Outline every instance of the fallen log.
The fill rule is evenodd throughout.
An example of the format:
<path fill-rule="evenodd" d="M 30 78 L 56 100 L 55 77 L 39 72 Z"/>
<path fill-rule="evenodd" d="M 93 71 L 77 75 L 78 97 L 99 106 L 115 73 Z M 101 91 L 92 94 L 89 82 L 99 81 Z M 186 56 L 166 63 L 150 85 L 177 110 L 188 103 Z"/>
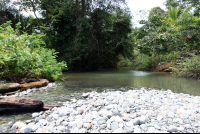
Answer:
<path fill-rule="evenodd" d="M 4 83 L 2 84 L 1 82 L 0 87 L 0 93 L 3 93 L 15 91 L 19 88 L 17 87 L 21 84 L 15 83 Z"/>
<path fill-rule="evenodd" d="M 19 90 L 17 90 L 17 91 L 5 93 L 2 95 L 13 95 L 21 91 Z"/>
<path fill-rule="evenodd" d="M 36 88 L 40 87 L 47 86 L 49 82 L 47 79 L 39 79 L 39 81 L 27 83 L 28 84 L 20 84 L 18 87 L 18 89 L 22 90 L 21 91 L 25 90 L 29 88 L 35 88 L 36 86 Z"/>
<path fill-rule="evenodd" d="M 47 110 L 53 107 L 58 107 L 62 105 L 48 105 L 44 104 L 41 100 L 35 100 L 27 97 L 25 98 L 9 97 L 0 97 L 0 114 L 14 113 L 31 112 L 37 112 Z"/>

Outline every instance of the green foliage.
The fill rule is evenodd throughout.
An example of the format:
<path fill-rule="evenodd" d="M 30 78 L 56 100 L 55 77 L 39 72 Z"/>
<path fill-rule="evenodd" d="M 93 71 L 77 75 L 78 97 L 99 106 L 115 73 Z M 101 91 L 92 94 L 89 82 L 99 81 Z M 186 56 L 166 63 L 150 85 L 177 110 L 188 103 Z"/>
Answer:
<path fill-rule="evenodd" d="M 127 58 L 125 58 L 121 55 L 120 54 L 118 58 L 119 62 L 117 63 L 117 67 L 132 67 L 134 63 L 133 64 L 133 59 Z"/>
<path fill-rule="evenodd" d="M 200 1 L 198 0 L 166 0 L 165 5 L 169 10 L 170 6 L 175 7 L 173 8 L 177 7 L 181 7 L 179 8 L 183 9 L 188 6 L 192 6 L 193 7 L 194 15 L 195 16 L 199 16 L 200 7 L 199 9 Z"/>
<path fill-rule="evenodd" d="M 179 7 L 175 7 L 177 8 L 170 7 L 168 12 L 169 12 L 170 17 L 168 21 L 172 23 L 176 23 L 174 22 L 177 21 L 178 15 L 181 8 Z"/>
<path fill-rule="evenodd" d="M 148 21 L 143 21 L 143 26 L 135 31 L 134 30 L 136 37 L 136 42 L 137 46 L 141 53 L 143 53 L 149 55 L 149 56 L 159 54 L 163 54 L 171 52 L 175 50 L 178 51 L 188 51 L 195 50 L 199 51 L 199 28 L 199 17 L 193 15 L 193 14 L 187 12 L 191 9 L 191 6 L 187 6 L 189 7 L 184 8 L 182 12 L 178 18 L 178 12 L 179 8 L 173 8 L 171 7 L 169 11 L 169 17 L 168 19 L 166 15 L 155 15 L 151 17 L 150 17 Z"/>
<path fill-rule="evenodd" d="M 191 58 L 187 58 L 185 62 L 178 68 L 180 69 L 176 71 L 174 75 L 177 76 L 181 76 L 193 78 L 200 79 L 200 56 L 194 56 Z"/>
<path fill-rule="evenodd" d="M 11 23 L 10 21 L 8 22 L 3 24 L 0 28 L 0 51 L 1 49 L 0 58 L 0 76 L 12 80 L 16 80 L 16 81 L 21 78 L 28 77 L 32 77 L 32 76 L 45 78 L 53 80 L 57 80 L 62 73 L 62 71 L 65 67 L 66 65 L 64 62 L 58 63 L 56 59 L 56 55 L 57 53 L 53 50 L 44 48 L 45 44 L 43 40 L 40 38 L 44 38 L 44 34 L 38 34 L 34 33 L 30 35 L 26 33 L 20 35 L 18 29 L 14 30 L 11 26 L 10 27 Z M 18 23 L 16 27 L 20 28 L 20 23 Z"/>
<path fill-rule="evenodd" d="M 189 12 L 191 8 L 195 5 L 193 0 L 192 4 L 190 0 L 183 1 L 188 4 L 184 5 L 184 4 L 179 7 L 173 5 L 180 5 L 180 0 L 167 0 L 168 4 L 172 1 L 171 5 L 168 5 L 168 15 L 164 14 L 160 15 L 152 12 L 147 21 L 141 20 L 141 23 L 144 24 L 141 28 L 137 28 L 133 29 L 133 34 L 134 36 L 136 49 L 140 52 L 135 56 L 133 68 L 140 70 L 154 70 L 158 64 L 162 63 L 166 65 L 170 62 L 176 63 L 176 61 L 183 62 L 185 57 L 191 57 L 190 52 L 192 55 L 197 55 L 200 54 L 200 32 L 199 34 L 200 28 L 200 19 L 196 13 Z M 198 57 L 194 56 L 194 58 L 188 59 L 186 61 L 181 67 L 178 64 L 176 67 L 177 69 L 175 74 L 182 76 L 199 78 L 199 64 Z"/>
<path fill-rule="evenodd" d="M 93 70 L 97 69 L 101 67 L 116 67 L 117 65 L 118 57 L 120 54 L 126 57 L 132 57 L 132 53 L 133 47 L 131 43 L 131 38 L 129 34 L 131 33 L 131 17 L 127 9 L 123 9 L 115 3 L 118 2 L 124 2 L 124 0 L 110 1 L 112 0 L 100 1 L 95 1 L 95 6 L 89 1 L 82 0 L 80 1 L 63 1 L 60 3 L 55 3 L 51 4 L 47 7 L 43 7 L 48 14 L 43 14 L 47 22 L 45 27 L 43 31 L 47 34 L 45 41 L 47 43 L 47 47 L 53 48 L 59 52 L 58 57 L 59 61 L 65 60 L 68 64 L 69 70 L 80 71 Z"/>
<path fill-rule="evenodd" d="M 165 14 L 165 11 L 159 7 L 156 7 L 152 8 L 149 14 L 148 19 L 149 19 L 153 16 L 161 16 Z"/>
<path fill-rule="evenodd" d="M 137 46 L 141 53 L 143 53 L 149 55 L 149 56 L 157 54 L 164 54 L 175 48 L 173 47 L 175 46 L 169 45 L 173 43 L 174 36 L 177 32 L 177 29 L 173 27 L 170 27 L 170 24 L 165 16 L 161 16 L 155 15 L 151 17 L 150 18 L 149 20 L 145 22 L 144 26 L 143 26 L 135 31 L 137 33 L 136 36 Z"/>
<path fill-rule="evenodd" d="M 155 69 L 158 65 L 159 64 L 162 62 L 166 62 L 166 63 L 174 61 L 176 61 L 176 59 L 180 57 L 180 53 L 178 52 L 170 52 L 172 53 L 162 54 L 149 56 L 149 55 L 138 53 L 139 54 L 135 55 L 135 59 L 133 60 L 133 64 L 132 68 L 136 70 L 142 70 L 151 71 L 155 70 Z"/>

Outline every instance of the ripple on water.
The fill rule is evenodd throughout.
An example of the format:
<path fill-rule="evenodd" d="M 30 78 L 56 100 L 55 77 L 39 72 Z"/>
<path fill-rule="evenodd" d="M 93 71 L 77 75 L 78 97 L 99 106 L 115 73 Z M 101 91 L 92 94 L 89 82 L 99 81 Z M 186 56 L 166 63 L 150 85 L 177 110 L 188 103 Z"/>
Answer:
<path fill-rule="evenodd" d="M 151 73 L 149 73 L 142 71 L 132 71 L 134 76 L 144 76 L 151 75 Z"/>

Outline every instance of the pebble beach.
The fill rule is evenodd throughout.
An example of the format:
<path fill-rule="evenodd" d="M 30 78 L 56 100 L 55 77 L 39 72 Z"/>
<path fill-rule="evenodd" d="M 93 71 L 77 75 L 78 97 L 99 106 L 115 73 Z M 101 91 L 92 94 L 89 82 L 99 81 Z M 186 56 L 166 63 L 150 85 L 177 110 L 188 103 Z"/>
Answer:
<path fill-rule="evenodd" d="M 7 124 L 0 124 L 0 132 L 13 133 L 200 133 L 200 96 L 192 96 L 188 94 L 180 93 L 174 93 L 170 90 L 156 90 L 154 89 L 141 87 L 140 89 L 135 88 L 132 90 L 124 91 L 118 91 L 110 90 L 99 93 L 95 91 L 81 94 L 81 99 L 77 99 L 72 95 L 69 97 L 70 101 L 62 102 L 63 106 L 59 107 L 55 107 L 49 110 L 45 111 L 32 113 L 32 120 L 10 122 Z"/>

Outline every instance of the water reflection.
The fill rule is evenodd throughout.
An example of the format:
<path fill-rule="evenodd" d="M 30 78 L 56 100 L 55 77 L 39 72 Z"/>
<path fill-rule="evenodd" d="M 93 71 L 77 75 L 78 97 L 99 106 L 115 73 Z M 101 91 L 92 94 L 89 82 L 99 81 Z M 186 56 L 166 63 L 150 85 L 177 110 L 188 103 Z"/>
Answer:
<path fill-rule="evenodd" d="M 108 69 L 100 70 L 95 72 L 73 73 L 69 73 L 63 74 L 63 77 L 68 77 L 66 83 L 63 83 L 65 88 L 72 88 L 81 90 L 85 88 L 94 88 L 98 87 L 103 88 L 110 88 L 129 87 L 143 87 L 161 89 L 166 89 L 164 90 L 170 89 L 174 92 L 179 93 L 184 93 L 197 96 L 200 96 L 200 81 L 193 79 L 180 78 L 172 77 L 170 73 L 162 72 L 156 72 L 140 71 L 136 71 L 126 68 L 120 68 L 116 69 Z"/>

